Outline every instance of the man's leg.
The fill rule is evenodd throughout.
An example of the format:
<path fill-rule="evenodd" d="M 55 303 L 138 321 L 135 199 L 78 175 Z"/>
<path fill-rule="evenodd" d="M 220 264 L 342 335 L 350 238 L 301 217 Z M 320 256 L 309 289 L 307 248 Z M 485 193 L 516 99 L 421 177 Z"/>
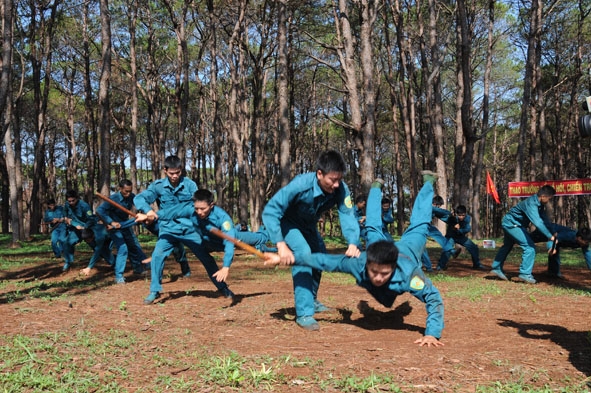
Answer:
<path fill-rule="evenodd" d="M 492 264 L 491 269 L 491 273 L 503 280 L 508 280 L 503 271 L 504 263 L 508 255 L 512 249 L 515 243 L 515 239 L 513 237 L 512 232 L 510 232 L 508 228 L 503 227 L 504 235 L 503 244 L 497 253 Z"/>
<path fill-rule="evenodd" d="M 233 293 L 230 292 L 226 282 L 218 282 L 213 275 L 220 269 L 214 259 L 211 255 L 206 245 L 198 233 L 183 236 L 183 244 L 187 246 L 195 255 L 200 261 L 204 267 L 211 281 L 216 287 L 221 292 L 227 297 L 233 297 Z"/>
<path fill-rule="evenodd" d="M 76 245 L 80 240 L 76 232 L 72 230 L 66 233 L 62 255 L 64 259 L 63 271 L 67 271 L 70 267 L 74 260 L 74 254 Z"/>
<path fill-rule="evenodd" d="M 463 238 L 459 239 L 458 240 L 458 244 L 460 244 L 464 246 L 469 253 L 470 253 L 473 265 L 472 268 L 475 269 L 479 269 L 482 267 L 479 256 L 479 250 L 477 245 L 470 239 L 464 236 Z"/>
<path fill-rule="evenodd" d="M 56 258 L 57 258 L 61 257 L 62 251 L 62 249 L 60 241 L 60 235 L 59 231 L 56 226 L 56 228 L 52 231 L 51 236 L 51 241 L 52 251 L 53 251 Z"/>
<path fill-rule="evenodd" d="M 128 250 L 128 256 L 135 274 L 142 274 L 145 270 L 149 269 L 149 264 L 145 265 L 141 262 L 148 257 L 141 248 L 139 241 L 133 232 L 132 228 L 126 228 L 121 231 L 125 240 Z"/>
<path fill-rule="evenodd" d="M 114 244 L 117 249 L 117 255 L 115 261 L 114 273 L 115 275 L 115 283 L 125 283 L 124 274 L 125 268 L 128 255 L 128 248 L 123 235 L 120 230 L 113 230 L 109 233 Z"/>
<path fill-rule="evenodd" d="M 315 311 L 315 302 L 321 278 L 321 271 L 302 265 L 295 265 L 291 268 L 294 291 L 294 301 L 296 313 L 296 323 L 303 328 L 307 330 L 318 330 L 319 326 L 314 317 Z M 312 257 L 312 251 L 317 252 L 325 252 L 325 249 L 321 249 L 317 238 L 310 245 L 308 240 L 313 240 L 305 238 L 300 230 L 293 228 L 290 229 L 284 228 L 284 239 L 292 251 L 296 261 L 309 261 Z M 316 250 L 312 250 L 312 245 Z"/>
<path fill-rule="evenodd" d="M 415 200 L 412 210 L 410 220 L 410 224 L 403 234 L 400 241 L 397 243 L 400 253 L 404 254 L 416 261 L 418 264 L 425 249 L 427 237 L 429 231 L 429 227 L 432 220 L 432 200 L 434 193 L 433 185 L 432 181 L 425 181 Z"/>
<path fill-rule="evenodd" d="M 175 243 L 178 241 L 173 235 L 166 234 L 159 237 L 151 256 L 151 275 L 150 294 L 144 300 L 144 304 L 151 304 L 158 297 L 162 289 L 161 281 L 163 275 L 164 263 L 166 259 L 171 253 Z"/>

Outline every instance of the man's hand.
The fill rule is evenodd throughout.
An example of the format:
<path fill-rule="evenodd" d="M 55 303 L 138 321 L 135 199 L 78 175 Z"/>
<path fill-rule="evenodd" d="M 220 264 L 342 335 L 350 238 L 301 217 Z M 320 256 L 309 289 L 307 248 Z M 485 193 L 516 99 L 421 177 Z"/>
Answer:
<path fill-rule="evenodd" d="M 281 260 L 279 255 L 276 253 L 265 252 L 264 254 L 264 258 L 265 260 L 264 265 L 268 265 L 275 266 L 281 264 Z"/>
<path fill-rule="evenodd" d="M 213 274 L 213 278 L 214 276 L 218 282 L 225 282 L 225 281 L 229 274 L 229 267 L 222 267 L 222 268 L 217 271 L 217 272 Z"/>
<path fill-rule="evenodd" d="M 83 274 L 85 276 L 89 276 L 91 273 L 92 269 L 87 267 L 88 268 L 81 269 L 81 274 Z"/>
<path fill-rule="evenodd" d="M 356 244 L 350 244 L 348 247 L 348 248 L 345 253 L 346 256 L 349 257 L 359 257 L 361 252 L 360 251 Z"/>
<path fill-rule="evenodd" d="M 550 249 L 548 250 L 548 254 L 551 256 L 556 254 L 557 252 L 557 243 L 558 245 L 557 233 L 553 235 L 549 240 L 552 241 L 552 245 Z"/>
<path fill-rule="evenodd" d="M 150 210 L 147 214 L 137 212 L 135 222 L 142 223 L 149 225 L 158 220 L 158 215 L 152 210 Z"/>
<path fill-rule="evenodd" d="M 111 226 L 111 228 L 117 229 L 121 228 L 121 224 L 118 222 L 112 221 L 111 223 L 106 226 Z"/>
<path fill-rule="evenodd" d="M 446 345 L 433 336 L 426 335 L 419 339 L 418 339 L 413 343 L 418 344 L 420 345 L 418 346 L 425 346 L 429 347 L 433 346 L 435 347 L 442 346 Z"/>
<path fill-rule="evenodd" d="M 281 264 L 286 265 L 293 265 L 295 262 L 295 258 L 292 251 L 291 250 L 285 242 L 279 242 L 277 243 L 278 255 L 279 255 Z"/>

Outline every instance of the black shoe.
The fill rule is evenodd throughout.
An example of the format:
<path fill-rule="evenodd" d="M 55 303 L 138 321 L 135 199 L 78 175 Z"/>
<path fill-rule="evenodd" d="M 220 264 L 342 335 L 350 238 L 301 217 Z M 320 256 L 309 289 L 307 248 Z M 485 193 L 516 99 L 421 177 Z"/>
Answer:
<path fill-rule="evenodd" d="M 228 298 L 233 300 L 235 296 L 235 295 L 230 289 L 226 287 L 226 288 L 219 290 L 219 292 L 223 294 L 224 297 Z"/>

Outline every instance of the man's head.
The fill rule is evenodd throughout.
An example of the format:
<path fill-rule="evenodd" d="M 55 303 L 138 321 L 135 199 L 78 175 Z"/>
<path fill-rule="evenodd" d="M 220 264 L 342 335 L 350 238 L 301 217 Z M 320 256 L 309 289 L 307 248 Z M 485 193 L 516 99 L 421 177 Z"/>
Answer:
<path fill-rule="evenodd" d="M 165 158 L 164 165 L 164 170 L 168 178 L 170 183 L 175 187 L 179 184 L 182 173 L 182 160 L 177 156 L 173 155 Z"/>
<path fill-rule="evenodd" d="M 77 191 L 75 190 L 68 190 L 66 193 L 66 200 L 69 205 L 73 207 L 77 204 L 79 199 L 79 195 Z"/>
<path fill-rule="evenodd" d="M 366 255 L 367 259 L 366 264 L 366 270 L 369 278 L 372 284 L 377 287 L 383 286 L 389 282 L 397 266 L 398 250 L 394 243 L 390 241 L 382 240 L 370 244 L 367 248 Z"/>
<path fill-rule="evenodd" d="M 382 211 L 386 211 L 390 209 L 392 202 L 392 200 L 391 199 L 387 197 L 383 197 L 381 202 L 382 210 Z"/>
<path fill-rule="evenodd" d="M 361 209 L 365 208 L 367 201 L 367 195 L 363 194 L 361 194 L 355 198 L 355 203 L 358 208 Z"/>
<path fill-rule="evenodd" d="M 553 198 L 556 193 L 555 189 L 552 186 L 548 185 L 544 185 L 538 190 L 537 195 L 539 200 L 542 204 L 546 204 L 548 202 Z"/>
<path fill-rule="evenodd" d="M 442 206 L 444 205 L 444 201 L 442 197 L 438 195 L 437 195 L 433 197 L 432 201 L 432 205 L 438 207 Z"/>
<path fill-rule="evenodd" d="M 465 205 L 458 205 L 455 210 L 455 214 L 457 218 L 459 221 L 463 221 L 465 218 L 467 213 L 467 209 Z"/>
<path fill-rule="evenodd" d="M 51 198 L 48 198 L 46 202 L 47 205 L 50 210 L 54 210 L 56 206 L 56 202 L 55 199 Z"/>
<path fill-rule="evenodd" d="M 119 187 L 121 195 L 125 198 L 129 197 L 131 195 L 132 191 L 132 182 L 128 179 L 122 179 L 119 183 Z"/>
<path fill-rule="evenodd" d="M 316 172 L 319 186 L 324 193 L 331 194 L 338 188 L 343 177 L 346 172 L 346 164 L 340 153 L 334 150 L 329 150 L 320 154 L 317 160 L 316 167 Z"/>
<path fill-rule="evenodd" d="M 81 230 L 81 239 L 87 243 L 89 243 L 93 242 L 95 237 L 93 232 L 92 229 L 88 228 L 85 228 Z"/>
<path fill-rule="evenodd" d="M 578 230 L 576 234 L 576 240 L 578 244 L 582 247 L 584 247 L 589 246 L 589 245 L 591 241 L 591 231 L 589 228 L 583 227 Z"/>
<path fill-rule="evenodd" d="M 199 219 L 206 219 L 209 215 L 214 206 L 214 197 L 212 192 L 206 189 L 198 189 L 193 195 L 192 199 L 194 202 L 194 206 L 195 212 Z"/>

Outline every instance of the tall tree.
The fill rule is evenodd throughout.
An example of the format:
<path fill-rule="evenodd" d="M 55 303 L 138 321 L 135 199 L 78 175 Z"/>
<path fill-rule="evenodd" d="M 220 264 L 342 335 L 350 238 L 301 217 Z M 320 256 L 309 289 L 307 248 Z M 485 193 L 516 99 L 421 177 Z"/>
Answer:
<path fill-rule="evenodd" d="M 110 92 L 111 70 L 111 17 L 108 0 L 100 0 L 101 40 L 102 45 L 101 52 L 101 68 L 98 98 L 100 123 L 99 124 L 100 146 L 100 172 L 99 187 L 102 194 L 107 195 L 110 193 L 111 173 L 111 143 L 110 128 L 111 123 L 110 118 Z"/>

